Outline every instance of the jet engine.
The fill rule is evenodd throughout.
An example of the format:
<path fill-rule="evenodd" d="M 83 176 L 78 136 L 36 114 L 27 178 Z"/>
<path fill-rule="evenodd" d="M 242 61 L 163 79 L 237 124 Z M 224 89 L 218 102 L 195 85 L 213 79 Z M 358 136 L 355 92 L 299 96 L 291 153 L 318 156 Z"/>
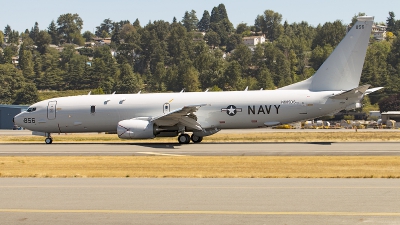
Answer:
<path fill-rule="evenodd" d="M 145 120 L 133 119 L 129 119 L 131 120 L 123 120 L 118 123 L 117 130 L 118 137 L 122 139 L 150 139 L 155 137 L 155 126 L 152 122 Z"/>

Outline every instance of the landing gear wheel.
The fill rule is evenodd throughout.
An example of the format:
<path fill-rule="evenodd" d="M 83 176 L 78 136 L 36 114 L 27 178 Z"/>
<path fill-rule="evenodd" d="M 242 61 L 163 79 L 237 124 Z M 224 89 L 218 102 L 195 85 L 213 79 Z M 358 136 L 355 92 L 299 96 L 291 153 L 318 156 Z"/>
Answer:
<path fill-rule="evenodd" d="M 194 143 L 200 143 L 203 139 L 203 137 L 200 137 L 193 135 L 192 134 L 191 139 L 193 142 Z"/>
<path fill-rule="evenodd" d="M 180 136 L 179 134 L 178 141 L 180 144 L 186 144 L 190 143 L 190 136 L 187 134 L 181 134 Z"/>
<path fill-rule="evenodd" d="M 52 144 L 52 140 L 53 142 L 52 138 L 46 138 L 45 141 L 46 144 Z"/>

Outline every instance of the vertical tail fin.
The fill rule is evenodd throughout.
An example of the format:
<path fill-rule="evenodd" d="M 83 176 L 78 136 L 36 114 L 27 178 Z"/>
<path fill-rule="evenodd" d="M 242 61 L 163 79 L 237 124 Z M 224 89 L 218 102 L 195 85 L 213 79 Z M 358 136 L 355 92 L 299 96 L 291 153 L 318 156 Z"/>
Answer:
<path fill-rule="evenodd" d="M 282 90 L 300 90 L 323 91 L 332 91 L 349 90 L 353 88 L 358 87 L 366 53 L 372 28 L 374 17 L 368 16 L 357 17 L 358 20 L 331 54 L 312 77 L 306 80 L 285 87 L 279 88 Z"/>

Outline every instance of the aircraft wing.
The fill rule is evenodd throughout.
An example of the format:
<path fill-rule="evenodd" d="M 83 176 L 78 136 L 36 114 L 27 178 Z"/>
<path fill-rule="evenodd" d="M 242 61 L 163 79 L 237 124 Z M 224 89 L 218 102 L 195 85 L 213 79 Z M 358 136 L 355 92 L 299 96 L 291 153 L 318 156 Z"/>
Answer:
<path fill-rule="evenodd" d="M 173 126 L 179 123 L 183 124 L 184 126 L 197 130 L 202 130 L 202 128 L 200 124 L 196 121 L 196 117 L 195 113 L 200 107 L 208 105 L 206 104 L 201 104 L 199 105 L 193 105 L 185 106 L 181 108 L 174 110 L 164 115 L 152 118 L 150 121 L 153 122 L 159 126 Z"/>
<path fill-rule="evenodd" d="M 357 97 L 362 95 L 365 94 L 368 89 L 370 85 L 367 84 L 367 85 L 360 86 L 356 88 L 346 91 L 336 95 L 329 97 L 332 99 L 344 99 Z"/>

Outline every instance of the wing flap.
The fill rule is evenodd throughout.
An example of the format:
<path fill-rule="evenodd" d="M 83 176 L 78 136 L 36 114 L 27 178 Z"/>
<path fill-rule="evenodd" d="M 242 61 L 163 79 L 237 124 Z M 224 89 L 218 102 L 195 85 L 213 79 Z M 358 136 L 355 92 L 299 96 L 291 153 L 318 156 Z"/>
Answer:
<path fill-rule="evenodd" d="M 200 124 L 194 119 L 192 119 L 196 117 L 194 113 L 202 106 L 206 106 L 208 104 L 201 104 L 197 105 L 193 105 L 185 106 L 181 108 L 174 110 L 164 115 L 152 118 L 151 121 L 160 126 L 173 126 L 179 123 L 183 124 L 183 125 L 196 130 L 202 130 L 202 128 Z"/>

